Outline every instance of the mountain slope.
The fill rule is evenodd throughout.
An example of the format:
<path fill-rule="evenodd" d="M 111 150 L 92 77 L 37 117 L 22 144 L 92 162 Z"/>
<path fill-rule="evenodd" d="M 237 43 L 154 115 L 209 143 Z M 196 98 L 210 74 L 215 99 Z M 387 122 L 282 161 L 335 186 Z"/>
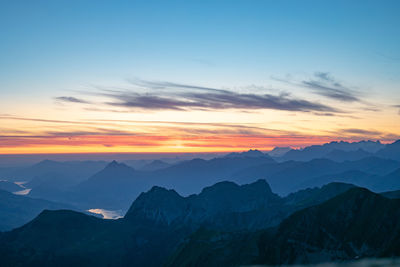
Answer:
<path fill-rule="evenodd" d="M 23 190 L 24 188 L 19 185 L 12 182 L 7 181 L 3 180 L 0 180 L 0 190 L 4 190 L 10 192 L 15 192 Z"/>
<path fill-rule="evenodd" d="M 296 212 L 283 221 L 278 227 L 255 231 L 228 232 L 221 230 L 200 229 L 188 238 L 171 256 L 168 260 L 166 266 L 231 266 L 252 265 L 313 264 L 321 262 L 352 260 L 356 258 L 371 257 L 391 257 L 400 255 L 400 200 L 391 200 L 361 188 L 353 187 L 345 192 L 320 204 Z"/>
<path fill-rule="evenodd" d="M 383 148 L 376 153 L 376 155 L 385 158 L 387 158 L 395 160 L 400 161 L 400 140 L 398 140 L 391 144 L 388 144 Z"/>
<path fill-rule="evenodd" d="M 83 205 L 88 208 L 119 209 L 126 210 L 139 193 L 148 189 L 148 181 L 143 177 L 142 173 L 135 170 L 127 165 L 113 161 L 107 165 L 104 169 L 95 174 L 85 181 L 76 186 L 72 191 L 76 199 L 75 202 Z"/>
<path fill-rule="evenodd" d="M 326 261 L 348 260 L 360 257 L 375 257 L 400 255 L 400 244 L 399 240 L 400 228 L 400 200 L 391 200 L 361 188 L 354 188 L 320 205 L 308 208 L 295 213 L 283 221 L 275 233 L 271 235 L 265 235 L 260 242 L 261 253 L 260 258 L 260 263 L 275 264 L 314 263 Z"/>
<path fill-rule="evenodd" d="M 46 209 L 50 209 L 54 210 L 59 209 L 73 209 L 73 207 L 69 205 L 58 203 L 48 201 L 39 199 L 33 199 L 28 197 L 16 195 L 6 191 L 0 189 L 0 231 L 10 230 L 14 228 L 19 227 L 28 222 L 37 216 L 41 212 Z"/>
<path fill-rule="evenodd" d="M 256 228 L 262 225 L 271 225 L 275 224 L 281 220 L 284 212 L 278 212 L 282 208 L 283 202 L 277 195 L 273 194 L 268 185 L 265 181 L 260 180 L 252 184 L 239 186 L 231 182 L 221 182 L 202 190 L 200 194 L 187 197 L 183 197 L 179 195 L 173 190 L 169 190 L 158 187 L 153 187 L 149 192 L 143 193 L 135 200 L 125 217 L 128 220 L 134 221 L 138 223 L 149 222 L 160 225 L 172 225 L 187 224 L 195 228 L 201 225 L 209 225 L 214 228 L 236 229 L 241 228 Z M 246 220 L 250 220 L 246 224 Z"/>

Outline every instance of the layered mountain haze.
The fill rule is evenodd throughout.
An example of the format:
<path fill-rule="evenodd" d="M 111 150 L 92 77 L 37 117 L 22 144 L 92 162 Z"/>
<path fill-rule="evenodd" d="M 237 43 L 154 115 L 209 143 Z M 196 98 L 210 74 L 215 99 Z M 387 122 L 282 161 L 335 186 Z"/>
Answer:
<path fill-rule="evenodd" d="M 341 154 L 347 157 L 357 157 L 357 156 L 361 158 L 371 154 L 378 153 L 386 146 L 379 141 L 371 141 L 349 142 L 342 141 L 338 142 L 334 141 L 323 145 L 315 145 L 303 148 L 304 149 L 293 149 L 284 154 L 280 160 L 285 160 L 308 161 L 317 158 L 334 158 Z M 339 160 L 347 160 L 342 158 L 341 158 L 339 156 Z"/>
<path fill-rule="evenodd" d="M 284 196 L 299 190 L 335 182 L 349 183 L 368 188 L 373 191 L 380 192 L 400 189 L 400 185 L 397 178 L 400 167 L 399 161 L 377 156 L 388 148 L 392 151 L 396 149 L 397 143 L 385 145 L 379 142 L 368 141 L 355 143 L 335 142 L 316 147 L 318 151 L 327 147 L 330 152 L 324 156 L 306 161 L 281 161 L 282 157 L 273 159 L 268 155 L 258 150 L 250 150 L 246 152 L 232 153 L 223 156 L 210 159 L 202 159 L 198 158 L 170 163 L 159 160 L 147 161 L 137 169 L 115 161 L 108 163 L 101 161 L 63 162 L 47 160 L 18 170 L 4 177 L 14 181 L 26 180 L 22 187 L 5 180 L 1 184 L 24 190 L 29 197 L 46 199 L 52 201 L 66 203 L 77 207 L 83 210 L 100 209 L 126 212 L 132 202 L 141 192 L 149 190 L 154 185 L 173 189 L 178 193 L 185 196 L 199 192 L 206 186 L 223 181 L 230 181 L 240 184 L 251 183 L 260 179 L 265 179 L 275 193 Z M 375 153 L 362 153 L 360 147 L 375 149 L 383 147 Z M 327 158 L 334 157 L 348 155 L 341 160 Z M 302 151 L 315 150 L 315 145 Z M 295 150 L 290 150 L 285 154 L 289 154 Z M 338 150 L 339 146 L 345 150 Z"/>

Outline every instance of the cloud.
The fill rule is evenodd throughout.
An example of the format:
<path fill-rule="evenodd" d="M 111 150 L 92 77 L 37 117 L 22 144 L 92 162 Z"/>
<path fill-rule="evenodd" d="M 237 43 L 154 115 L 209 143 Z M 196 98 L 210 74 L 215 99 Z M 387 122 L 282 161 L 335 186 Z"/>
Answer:
<path fill-rule="evenodd" d="M 356 134 L 368 136 L 377 136 L 382 135 L 382 132 L 371 130 L 367 130 L 355 128 L 350 128 L 348 129 L 341 129 L 340 132 L 345 133 L 352 134 Z"/>
<path fill-rule="evenodd" d="M 59 120 L 43 119 L 38 118 L 20 117 L 11 115 L 3 116 L 5 115 L 0 115 L 0 120 L 14 120 L 29 121 L 36 122 L 51 123 L 70 124 L 82 124 L 87 125 L 85 124 L 90 124 L 90 122 L 76 121 Z"/>
<path fill-rule="evenodd" d="M 75 97 L 65 96 L 62 96 L 58 97 L 53 98 L 57 101 L 63 102 L 76 103 L 82 103 L 87 104 L 91 102 L 89 102 Z"/>
<path fill-rule="evenodd" d="M 229 92 L 229 91 L 221 89 L 219 89 L 208 87 L 192 85 L 185 84 L 181 83 L 177 83 L 165 81 L 151 81 L 139 79 L 132 79 L 128 80 L 132 85 L 149 89 L 165 89 L 172 90 L 170 89 L 198 90 L 203 91 L 224 92 Z"/>
<path fill-rule="evenodd" d="M 116 107 L 121 107 L 133 109 L 154 110 L 217 110 L 232 109 L 249 110 L 266 109 L 308 112 L 312 111 L 325 112 L 342 112 L 337 109 L 323 104 L 293 97 L 289 93 L 273 94 L 239 93 L 234 91 L 191 85 L 167 82 L 157 82 L 138 80 L 134 80 L 133 84 L 138 87 L 146 89 L 145 92 L 139 92 L 133 88 L 121 90 L 122 89 L 103 89 L 97 94 L 109 99 L 104 104 Z"/>
<path fill-rule="evenodd" d="M 357 92 L 349 88 L 344 86 L 334 78 L 327 72 L 316 72 L 314 75 L 314 79 L 309 80 L 305 80 L 301 82 L 303 86 L 310 88 L 313 92 L 319 95 L 339 101 L 346 102 L 361 102 L 361 99 L 357 96 Z"/>

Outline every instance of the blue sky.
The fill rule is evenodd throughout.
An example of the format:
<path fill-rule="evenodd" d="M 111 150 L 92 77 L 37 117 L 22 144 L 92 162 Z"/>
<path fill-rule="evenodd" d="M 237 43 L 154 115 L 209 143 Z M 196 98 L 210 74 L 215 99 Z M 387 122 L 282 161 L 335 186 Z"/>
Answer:
<path fill-rule="evenodd" d="M 0 91 L 2 96 L 0 113 L 26 115 L 23 108 L 14 106 L 36 103 L 43 105 L 52 105 L 54 98 L 71 94 L 92 86 L 121 86 L 129 79 L 165 81 L 239 91 L 260 88 L 287 92 L 301 96 L 310 95 L 310 90 L 301 86 L 294 86 L 281 80 L 309 80 L 318 72 L 326 73 L 368 98 L 379 100 L 379 104 L 391 107 L 400 103 L 399 91 L 400 79 L 400 1 L 185 1 L 1 1 L 0 16 Z M 316 99 L 329 104 L 329 99 Z"/>
<path fill-rule="evenodd" d="M 283 75 L 295 73 L 311 73 L 315 71 L 329 71 L 342 78 L 352 81 L 378 79 L 387 84 L 399 81 L 400 29 L 398 14 L 400 7 L 400 1 L 3 1 L 0 22 L 2 37 L 0 48 L 2 86 L 6 85 L 18 90 L 31 90 L 25 85 L 29 83 L 42 90 L 55 90 L 52 84 L 60 84 L 89 83 L 107 79 L 136 77 L 155 79 L 199 82 L 221 86 L 241 85 L 250 83 L 265 82 L 273 75 Z"/>

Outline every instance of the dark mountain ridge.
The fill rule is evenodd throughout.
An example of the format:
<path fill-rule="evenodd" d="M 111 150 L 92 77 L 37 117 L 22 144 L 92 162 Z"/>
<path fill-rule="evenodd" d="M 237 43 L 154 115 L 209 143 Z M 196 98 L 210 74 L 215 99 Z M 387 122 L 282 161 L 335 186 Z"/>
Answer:
<path fill-rule="evenodd" d="M 329 261 L 347 260 L 365 257 L 388 257 L 400 255 L 400 199 L 389 199 L 362 188 L 353 188 L 317 206 L 311 207 L 297 212 L 285 219 L 273 235 L 264 237 L 260 242 L 261 256 L 260 262 L 264 263 L 273 264 L 314 263 Z"/>
<path fill-rule="evenodd" d="M 35 219 L 22 227 L 13 230 L 0 235 L 0 257 L 4 266 L 13 266 L 17 263 L 26 266 L 38 265 L 45 266 L 80 264 L 86 266 L 132 265 L 139 266 L 160 266 L 187 236 L 197 230 L 205 227 L 209 229 L 250 232 L 270 226 L 278 225 L 280 221 L 295 211 L 301 208 L 320 203 L 326 197 L 319 197 L 319 192 L 327 191 L 333 196 L 339 194 L 348 189 L 350 185 L 340 184 L 334 184 L 304 193 L 297 197 L 293 195 L 286 199 L 281 198 L 273 193 L 266 181 L 258 181 L 252 184 L 239 186 L 231 182 L 222 182 L 204 189 L 200 194 L 183 197 L 174 191 L 154 186 L 150 191 L 141 194 L 133 204 L 123 219 L 115 220 L 103 220 L 76 212 L 63 210 L 57 211 L 44 211 Z"/>
<path fill-rule="evenodd" d="M 281 222 L 279 226 L 257 231 L 231 232 L 206 229 L 200 229 L 184 241 L 167 261 L 166 266 L 224 266 L 263 265 L 310 264 L 326 262 L 340 262 L 363 258 L 392 257 L 400 255 L 400 199 L 389 199 L 362 188 L 354 187 L 322 203 L 297 211 Z"/>

